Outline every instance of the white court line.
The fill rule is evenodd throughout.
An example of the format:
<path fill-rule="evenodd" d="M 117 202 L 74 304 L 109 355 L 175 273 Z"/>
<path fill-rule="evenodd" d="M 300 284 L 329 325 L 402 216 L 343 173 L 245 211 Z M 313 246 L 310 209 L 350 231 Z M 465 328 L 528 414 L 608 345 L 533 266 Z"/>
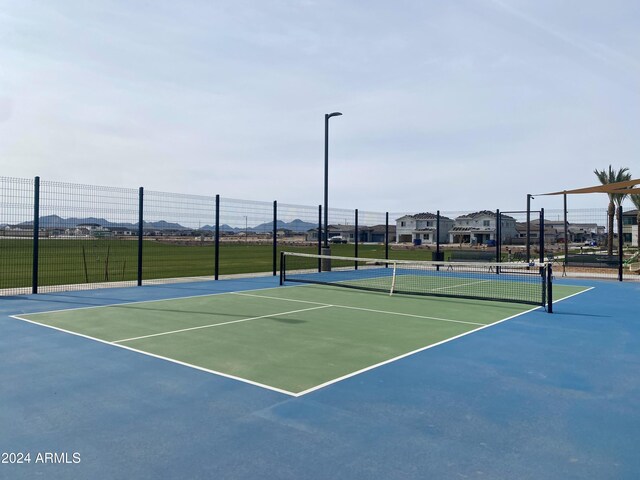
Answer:
<path fill-rule="evenodd" d="M 406 353 L 350 373 L 297 393 L 296 396 L 301 396 L 315 391 L 330 385 L 355 376 L 396 361 L 449 342 L 490 327 L 533 311 L 540 307 L 535 307 L 493 323 L 484 325 L 480 327 L 446 339 L 441 341 Z"/>
<path fill-rule="evenodd" d="M 458 323 L 480 326 L 487 325 L 482 323 L 464 321 L 460 320 L 448 319 L 437 317 L 427 316 L 397 312 L 372 309 L 336 304 L 327 304 L 318 302 L 290 299 L 286 298 L 257 295 L 236 292 L 235 295 L 248 296 L 252 297 L 277 300 L 295 302 L 305 303 L 328 306 L 339 308 L 354 310 L 364 311 L 389 315 L 401 316 L 433 320 L 445 322 Z"/>
<path fill-rule="evenodd" d="M 535 310 L 540 307 L 535 307 L 525 311 L 498 321 L 444 340 L 398 356 L 329 381 L 300 392 L 293 392 L 214 370 L 209 369 L 152 353 L 107 341 L 50 325 L 41 323 L 15 315 L 9 317 L 26 322 L 66 333 L 116 347 L 195 369 L 201 371 L 217 375 L 294 397 L 300 397 L 336 383 L 415 354 L 460 338 L 462 337 L 507 321 Z M 590 287 L 552 302 L 557 303 L 572 297 L 579 295 L 595 288 Z M 239 292 L 219 292 L 214 294 L 199 295 L 179 298 L 189 298 L 225 294 L 239 294 Z M 274 290 L 278 288 L 269 287 L 250 291 Z M 165 300 L 148 300 L 134 303 L 146 303 Z M 318 303 L 288 299 L 286 300 L 308 303 Z M 271 298 L 284 300 L 277 297 L 264 297 L 255 295 L 262 298 Z M 87 308 L 107 307 L 108 306 L 80 307 Z M 321 306 L 333 306 L 328 304 L 321 304 Z"/>
<path fill-rule="evenodd" d="M 594 289 L 595 287 L 581 287 L 586 289 L 581 291 L 580 291 L 562 298 L 554 301 L 551 303 L 557 303 L 567 299 L 581 294 Z"/>
<path fill-rule="evenodd" d="M 350 373 L 313 387 L 295 394 L 296 398 L 302 396 L 339 382 L 377 368 L 438 346 L 491 327 L 536 310 L 541 307 L 535 307 L 530 309 L 500 320 L 463 333 L 458 335 L 395 357 Z M 553 303 L 557 303 L 577 295 L 580 295 L 596 287 L 591 287 L 554 301 Z"/>
<path fill-rule="evenodd" d="M 19 320 L 47 328 L 80 337 L 100 343 L 123 349 L 172 363 L 196 369 L 197 370 L 217 375 L 269 390 L 288 395 L 294 397 L 299 396 L 295 393 L 269 385 L 253 381 L 245 378 L 214 370 L 156 354 L 111 342 L 57 327 L 41 323 L 15 315 L 9 317 Z"/>
<path fill-rule="evenodd" d="M 131 341 L 148 338 L 179 333 L 196 330 L 221 326 L 255 320 L 280 316 L 331 307 L 333 305 L 323 305 L 304 309 L 284 312 L 265 315 L 241 319 L 225 322 L 193 327 L 158 333 L 118 340 L 111 342 L 116 344 Z"/>

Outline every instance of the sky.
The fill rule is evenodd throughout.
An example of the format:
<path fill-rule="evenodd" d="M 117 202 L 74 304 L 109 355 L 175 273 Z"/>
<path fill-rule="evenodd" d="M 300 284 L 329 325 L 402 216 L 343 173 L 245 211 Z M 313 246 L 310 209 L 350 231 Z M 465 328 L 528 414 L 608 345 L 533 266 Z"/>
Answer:
<path fill-rule="evenodd" d="M 527 195 L 598 184 L 593 169 L 629 167 L 634 178 L 640 178 L 640 4 L 635 0 L 590 1 L 586 0 L 400 0 L 396 1 L 312 0 L 91 0 L 0 0 L 0 176 L 31 178 L 162 191 L 317 206 L 323 202 L 324 114 L 337 111 L 344 114 L 329 121 L 329 206 L 375 211 L 523 210 Z M 570 197 L 571 208 L 607 207 L 605 194 Z M 559 199 L 536 197 L 537 206 L 560 207 Z"/>

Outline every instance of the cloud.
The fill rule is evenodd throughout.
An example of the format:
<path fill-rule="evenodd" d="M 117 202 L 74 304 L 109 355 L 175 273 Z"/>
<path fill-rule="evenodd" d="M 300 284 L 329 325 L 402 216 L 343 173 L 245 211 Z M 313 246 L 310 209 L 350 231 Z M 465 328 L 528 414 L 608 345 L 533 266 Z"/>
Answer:
<path fill-rule="evenodd" d="M 323 114 L 338 109 L 345 116 L 332 120 L 330 136 L 331 205 L 368 210 L 395 211 L 514 208 L 530 191 L 555 190 L 594 183 L 592 170 L 617 162 L 634 170 L 640 149 L 633 98 L 637 99 L 638 68 L 635 23 L 626 18 L 634 5 L 621 0 L 619 9 L 607 9 L 608 21 L 594 29 L 589 15 L 579 15 L 569 8 L 522 1 L 517 8 L 505 2 L 402 2 L 402 8 L 387 2 L 256 2 L 157 1 L 151 5 L 98 0 L 89 3 L 36 1 L 30 4 L 14 3 L 0 17 L 0 130 L 0 151 L 4 175 L 51 179 L 212 195 L 318 206 L 322 196 L 323 150 Z"/>

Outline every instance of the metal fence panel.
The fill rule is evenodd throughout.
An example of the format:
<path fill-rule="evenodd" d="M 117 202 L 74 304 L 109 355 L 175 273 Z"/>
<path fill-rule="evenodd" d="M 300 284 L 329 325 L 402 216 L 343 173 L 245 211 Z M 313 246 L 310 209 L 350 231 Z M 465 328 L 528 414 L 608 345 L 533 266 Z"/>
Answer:
<path fill-rule="evenodd" d="M 33 250 L 34 181 L 30 179 L 0 177 L 0 203 L 2 207 L 0 211 L 0 269 L 0 295 L 10 295 L 30 293 L 32 284 Z"/>
<path fill-rule="evenodd" d="M 220 275 L 226 275 L 230 274 L 265 273 L 273 272 L 273 202 L 265 202 L 220 198 Z"/>
<path fill-rule="evenodd" d="M 145 190 L 143 201 L 143 276 L 143 283 L 155 283 L 197 277 L 211 279 L 214 274 L 215 197 L 190 195 Z"/>
<path fill-rule="evenodd" d="M 135 285 L 137 249 L 135 239 L 138 197 L 136 190 L 131 189 L 84 185 L 58 182 L 42 181 L 40 185 L 39 225 L 40 229 L 38 283 L 39 291 L 69 290 L 100 287 L 115 283 L 119 286 Z"/>

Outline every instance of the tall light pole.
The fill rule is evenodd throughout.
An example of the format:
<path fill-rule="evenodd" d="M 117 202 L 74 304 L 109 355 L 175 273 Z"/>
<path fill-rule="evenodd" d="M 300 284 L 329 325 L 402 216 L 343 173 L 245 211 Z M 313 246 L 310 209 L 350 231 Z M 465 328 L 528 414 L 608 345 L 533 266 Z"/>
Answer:
<path fill-rule="evenodd" d="M 325 114 L 325 134 L 324 157 L 325 164 L 324 171 L 324 249 L 329 248 L 328 239 L 328 134 L 329 120 L 331 117 L 340 116 L 343 114 L 339 112 L 334 112 L 329 114 Z"/>

